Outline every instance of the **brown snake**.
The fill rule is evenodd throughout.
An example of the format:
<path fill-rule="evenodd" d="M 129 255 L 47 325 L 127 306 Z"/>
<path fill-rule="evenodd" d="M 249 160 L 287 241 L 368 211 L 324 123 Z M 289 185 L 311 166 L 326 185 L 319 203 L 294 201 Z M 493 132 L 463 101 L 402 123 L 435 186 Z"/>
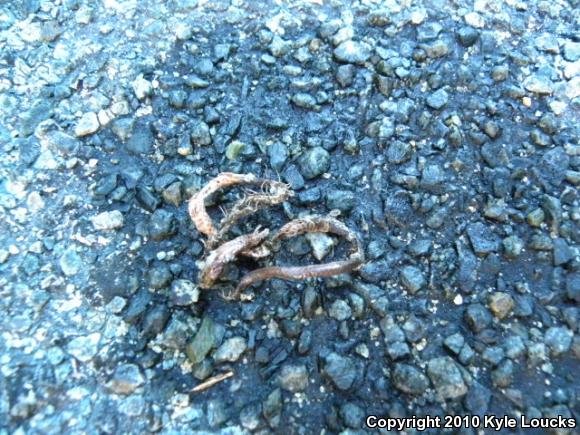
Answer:
<path fill-rule="evenodd" d="M 199 284 L 201 288 L 211 288 L 219 277 L 226 265 L 242 255 L 257 259 L 269 256 L 280 241 L 308 233 L 331 233 L 343 238 L 352 245 L 351 253 L 348 259 L 321 264 L 305 266 L 274 266 L 257 269 L 245 275 L 228 298 L 232 299 L 239 297 L 240 293 L 255 283 L 271 279 L 302 280 L 317 277 L 327 277 L 349 272 L 358 269 L 364 261 L 364 251 L 358 237 L 345 225 L 332 216 L 311 216 L 293 220 L 280 228 L 276 233 L 269 237 L 269 229 L 261 230 L 257 229 L 252 233 L 243 235 L 214 248 L 223 238 L 236 221 L 257 211 L 263 207 L 279 204 L 294 194 L 286 184 L 266 179 L 260 179 L 251 174 L 220 173 L 191 198 L 188 208 L 192 220 L 198 231 L 209 237 L 206 246 L 211 250 L 203 262 Z M 258 185 L 267 191 L 260 193 L 252 193 L 237 202 L 221 221 L 219 230 L 215 227 L 205 208 L 205 201 L 207 197 L 221 188 L 239 184 L 246 185 Z"/>
<path fill-rule="evenodd" d="M 302 280 L 317 277 L 327 277 L 349 272 L 358 268 L 364 261 L 364 251 L 359 240 L 343 223 L 332 217 L 313 216 L 294 220 L 284 226 L 271 238 L 270 243 L 283 239 L 288 239 L 306 233 L 333 233 L 344 238 L 352 244 L 354 249 L 348 260 L 335 261 L 329 263 L 304 266 L 275 266 L 258 269 L 245 275 L 231 295 L 232 299 L 238 297 L 240 293 L 256 282 L 273 279 Z"/>

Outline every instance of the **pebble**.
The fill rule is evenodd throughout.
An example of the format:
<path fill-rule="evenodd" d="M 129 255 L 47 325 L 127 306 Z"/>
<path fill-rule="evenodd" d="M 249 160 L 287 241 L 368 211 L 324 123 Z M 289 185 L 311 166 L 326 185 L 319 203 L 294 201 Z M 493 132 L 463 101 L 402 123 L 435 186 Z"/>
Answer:
<path fill-rule="evenodd" d="M 212 140 L 209 127 L 205 122 L 201 121 L 196 121 L 192 126 L 190 132 L 190 140 L 193 145 L 197 145 L 206 146 L 211 144 Z"/>
<path fill-rule="evenodd" d="M 346 426 L 352 429 L 356 430 L 360 428 L 360 422 L 363 421 L 366 415 L 365 411 L 360 407 L 353 403 L 348 402 L 341 404 L 339 412 L 340 416 Z"/>
<path fill-rule="evenodd" d="M 499 240 L 487 226 L 480 222 L 469 224 L 466 231 L 475 253 L 479 255 L 485 255 L 497 251 L 499 247 Z"/>
<path fill-rule="evenodd" d="M 467 308 L 465 316 L 467 322 L 473 331 L 477 333 L 483 330 L 488 327 L 492 320 L 492 317 L 488 310 L 482 305 L 475 303 L 477 304 L 472 304 Z"/>
<path fill-rule="evenodd" d="M 351 308 L 347 302 L 341 299 L 338 299 L 333 302 L 329 309 L 329 316 L 339 321 L 342 321 L 350 319 L 352 315 L 352 311 Z"/>
<path fill-rule="evenodd" d="M 426 283 L 426 281 L 421 270 L 413 266 L 405 266 L 401 271 L 401 279 L 403 284 L 407 290 L 413 294 L 420 290 Z"/>
<path fill-rule="evenodd" d="M 291 365 L 287 364 L 281 368 L 279 378 L 280 386 L 285 390 L 292 392 L 304 391 L 308 386 L 308 379 L 309 381 L 308 371 L 305 365 Z"/>
<path fill-rule="evenodd" d="M 160 289 L 166 287 L 171 282 L 172 278 L 172 274 L 170 269 L 168 265 L 164 263 L 160 263 L 150 268 L 147 273 L 149 283 L 149 287 L 153 289 Z"/>
<path fill-rule="evenodd" d="M 566 291 L 568 298 L 576 302 L 580 302 L 580 273 L 577 272 L 573 273 L 569 273 L 566 279 Z"/>
<path fill-rule="evenodd" d="M 449 94 L 443 89 L 439 89 L 433 93 L 428 96 L 426 102 L 428 106 L 434 109 L 438 110 L 442 108 L 447 105 L 449 98 Z"/>
<path fill-rule="evenodd" d="M 291 48 L 291 44 L 283 39 L 279 35 L 275 35 L 272 40 L 270 44 L 269 49 L 272 55 L 279 58 L 283 56 L 289 52 Z"/>
<path fill-rule="evenodd" d="M 468 12 L 464 17 L 466 23 L 471 26 L 477 28 L 483 28 L 485 25 L 485 21 L 484 19 L 479 13 L 475 12 Z"/>
<path fill-rule="evenodd" d="M 101 334 L 97 333 L 93 333 L 86 336 L 77 337 L 71 340 L 66 346 L 67 352 L 81 362 L 84 363 L 91 361 L 98 351 L 98 346 L 101 339 Z"/>
<path fill-rule="evenodd" d="M 570 350 L 571 344 L 572 344 L 573 334 L 570 330 L 564 327 L 551 327 L 546 330 L 544 337 L 544 341 L 549 348 L 553 356 L 557 356 Z"/>
<path fill-rule="evenodd" d="M 396 388 L 405 393 L 413 395 L 421 395 L 426 391 L 429 385 L 429 382 L 427 378 L 420 370 L 413 366 L 401 363 L 397 363 L 395 366 L 392 377 L 394 385 Z"/>
<path fill-rule="evenodd" d="M 109 390 L 116 394 L 127 395 L 131 394 L 138 388 L 145 383 L 145 378 L 138 366 L 134 364 L 122 364 L 116 368 L 112 377 L 106 385 Z"/>
<path fill-rule="evenodd" d="M 317 103 L 316 98 L 310 94 L 306 93 L 298 93 L 292 96 L 291 101 L 297 106 L 305 109 L 310 110 L 318 111 L 320 108 Z"/>
<path fill-rule="evenodd" d="M 490 390 L 475 381 L 465 396 L 464 401 L 465 406 L 468 411 L 483 418 L 483 416 L 487 413 L 492 394 Z"/>
<path fill-rule="evenodd" d="M 342 88 L 347 87 L 353 83 L 355 68 L 353 65 L 350 64 L 346 65 L 342 65 L 337 69 L 336 79 Z"/>
<path fill-rule="evenodd" d="M 59 131 L 54 131 L 47 134 L 45 138 L 47 143 L 48 147 L 64 156 L 74 156 L 80 147 L 82 143 L 77 139 L 63 132 Z"/>
<path fill-rule="evenodd" d="M 330 155 L 323 147 L 315 147 L 305 152 L 299 161 L 301 173 L 305 179 L 312 179 L 317 177 L 328 171 L 330 164 Z"/>
<path fill-rule="evenodd" d="M 363 279 L 368 282 L 375 283 L 388 279 L 393 273 L 392 266 L 391 262 L 387 261 L 377 261 L 373 262 L 367 262 L 360 270 L 360 274 Z"/>
<path fill-rule="evenodd" d="M 196 285 L 191 281 L 184 279 L 173 280 L 173 282 L 171 285 L 171 294 L 170 298 L 173 304 L 180 306 L 188 306 L 197 303 L 199 299 L 200 291 Z"/>
<path fill-rule="evenodd" d="M 510 313 L 514 307 L 514 301 L 510 294 L 503 292 L 495 292 L 490 295 L 489 301 L 489 305 L 490 309 L 496 318 L 501 319 L 499 320 L 506 318 Z"/>
<path fill-rule="evenodd" d="M 507 357 L 512 359 L 516 359 L 523 355 L 525 351 L 525 346 L 524 342 L 522 338 L 518 336 L 509 336 L 504 342 L 504 347 L 505 353 Z"/>
<path fill-rule="evenodd" d="M 543 75 L 536 74 L 530 76 L 523 81 L 523 86 L 529 91 L 536 93 L 540 95 L 551 95 L 553 92 L 553 85 L 551 81 Z"/>
<path fill-rule="evenodd" d="M 457 333 L 447 337 L 444 341 L 444 343 L 445 347 L 455 354 L 459 354 L 465 342 L 464 338 L 461 334 Z"/>
<path fill-rule="evenodd" d="M 357 42 L 350 40 L 343 42 L 334 49 L 334 55 L 336 59 L 340 62 L 358 64 L 363 64 L 370 58 L 371 54 L 371 47 L 367 44 L 363 42 Z"/>
<path fill-rule="evenodd" d="M 66 250 L 60 258 L 59 263 L 61 269 L 66 276 L 74 276 L 82 269 L 83 265 L 82 258 L 77 254 L 75 246 L 71 246 Z"/>
<path fill-rule="evenodd" d="M 153 150 L 154 143 L 155 141 L 149 124 L 145 122 L 136 122 L 132 132 L 125 145 L 128 151 L 133 154 L 150 154 Z"/>
<path fill-rule="evenodd" d="M 182 184 L 180 181 L 176 181 L 165 188 L 162 192 L 162 196 L 165 202 L 176 207 L 179 207 L 182 201 Z"/>
<path fill-rule="evenodd" d="M 506 238 L 502 242 L 505 253 L 508 258 L 517 258 L 521 253 L 524 247 L 524 241 L 518 237 L 514 235 Z"/>
<path fill-rule="evenodd" d="M 427 373 L 439 396 L 445 399 L 456 399 L 462 397 L 467 393 L 468 389 L 464 381 L 460 371 L 453 359 L 449 357 L 441 357 L 429 360 L 427 366 Z"/>
<path fill-rule="evenodd" d="M 237 361 L 247 348 L 246 340 L 242 337 L 237 336 L 226 340 L 216 351 L 213 356 L 215 361 L 218 363 L 225 362 L 233 362 Z"/>
<path fill-rule="evenodd" d="M 396 140 L 391 143 L 387 151 L 387 158 L 390 163 L 400 164 L 405 162 L 409 160 L 412 156 L 413 150 L 410 144 L 406 142 Z"/>
<path fill-rule="evenodd" d="M 554 266 L 559 266 L 563 265 L 567 263 L 572 259 L 574 255 L 571 249 L 567 243 L 564 238 L 557 238 L 553 240 L 553 262 Z"/>
<path fill-rule="evenodd" d="M 497 66 L 496 66 L 492 69 L 491 74 L 492 79 L 496 82 L 501 82 L 507 80 L 509 76 L 509 69 L 507 65 L 499 65 Z"/>
<path fill-rule="evenodd" d="M 324 372 L 330 379 L 335 386 L 340 390 L 348 390 L 353 384 L 356 377 L 356 367 L 352 359 L 348 357 L 345 357 L 333 352 L 328 355 L 325 360 Z"/>
<path fill-rule="evenodd" d="M 216 342 L 217 332 L 217 327 L 210 317 L 204 317 L 201 325 L 193 339 L 186 347 L 185 351 L 189 359 L 193 364 L 197 364 L 201 363 L 209 352 L 214 346 Z"/>
<path fill-rule="evenodd" d="M 277 141 L 268 147 L 268 153 L 270 161 L 270 165 L 273 169 L 277 171 L 281 171 L 288 158 L 288 149 L 286 145 L 281 142 Z"/>
<path fill-rule="evenodd" d="M 158 209 L 153 212 L 150 218 L 148 227 L 150 236 L 153 240 L 162 240 L 167 238 L 174 234 L 175 234 L 177 225 L 176 226 L 175 218 L 173 213 L 163 209 Z"/>
<path fill-rule="evenodd" d="M 356 203 L 356 197 L 354 193 L 350 191 L 346 190 L 335 190 L 333 189 L 328 192 L 326 196 L 326 204 L 329 209 L 332 210 L 336 209 L 344 213 L 348 212 L 355 207 Z"/>
<path fill-rule="evenodd" d="M 145 79 L 141 76 L 139 76 L 131 84 L 135 94 L 138 99 L 142 100 L 146 98 L 152 94 L 153 88 L 151 82 Z"/>
<path fill-rule="evenodd" d="M 505 355 L 504 351 L 501 347 L 497 346 L 489 346 L 483 351 L 482 355 L 482 359 L 493 366 L 496 366 L 504 359 Z"/>
<path fill-rule="evenodd" d="M 98 119 L 97 114 L 93 112 L 89 112 L 82 115 L 77 124 L 75 128 L 75 135 L 78 137 L 83 137 L 95 133 L 99 129 L 100 125 Z"/>
<path fill-rule="evenodd" d="M 396 342 L 390 343 L 387 347 L 387 353 L 390 359 L 394 361 L 402 360 L 403 359 L 410 355 L 411 352 L 409 346 L 404 342 Z"/>
<path fill-rule="evenodd" d="M 387 8 L 381 9 L 374 10 L 370 12 L 367 18 L 367 22 L 372 26 L 383 27 L 391 23 L 391 11 Z"/>
<path fill-rule="evenodd" d="M 543 222 L 544 222 L 545 216 L 544 212 L 541 208 L 537 208 L 533 210 L 525 217 L 528 223 L 528 224 L 534 227 L 540 227 Z"/>
<path fill-rule="evenodd" d="M 433 58 L 440 58 L 446 56 L 450 52 L 451 48 L 451 44 L 446 40 L 437 40 L 429 44 L 422 45 L 428 57 Z"/>
<path fill-rule="evenodd" d="M 514 365 L 512 361 L 508 359 L 503 361 L 496 369 L 492 371 L 491 376 L 492 381 L 494 385 L 503 388 L 509 387 L 512 384 L 514 371 Z"/>
<path fill-rule="evenodd" d="M 312 251 L 313 256 L 319 261 L 323 260 L 332 250 L 335 245 L 334 239 L 328 235 L 323 233 L 307 233 L 306 238 L 310 244 Z"/>
<path fill-rule="evenodd" d="M 142 335 L 147 339 L 151 339 L 161 333 L 170 317 L 170 313 L 166 305 L 157 305 L 150 308 L 143 319 L 141 329 L 142 327 Z"/>
<path fill-rule="evenodd" d="M 568 41 L 564 44 L 563 51 L 563 55 L 566 60 L 571 62 L 575 62 L 579 60 L 580 60 L 580 42 L 576 42 Z"/>
<path fill-rule="evenodd" d="M 118 210 L 103 212 L 97 215 L 90 218 L 94 228 L 97 230 L 111 230 L 120 228 L 124 226 L 124 221 L 123 214 Z"/>

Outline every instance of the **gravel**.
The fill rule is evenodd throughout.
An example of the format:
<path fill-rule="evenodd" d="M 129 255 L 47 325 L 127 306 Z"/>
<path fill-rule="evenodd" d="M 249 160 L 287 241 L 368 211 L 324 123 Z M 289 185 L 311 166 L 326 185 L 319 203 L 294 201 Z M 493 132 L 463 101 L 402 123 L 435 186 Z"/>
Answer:
<path fill-rule="evenodd" d="M 117 229 L 123 227 L 124 223 L 124 218 L 122 213 L 118 209 L 113 211 L 103 212 L 97 215 L 90 218 L 94 228 L 97 230 L 110 230 Z"/>
<path fill-rule="evenodd" d="M 4 314 L 1 330 L 0 433 L 323 433 L 357 433 L 367 430 L 365 416 L 479 415 L 572 416 L 577 414 L 580 278 L 579 227 L 580 146 L 578 142 L 580 81 L 577 1 L 547 2 L 426 2 L 264 2 L 176 0 L 171 2 L 106 2 L 43 0 L 0 4 L 1 83 L 0 164 L 0 304 Z M 187 210 L 188 199 L 219 172 L 249 173 L 289 183 L 296 194 L 279 206 L 263 208 L 236 223 L 226 235 L 227 241 L 261 226 L 273 232 L 291 219 L 314 214 L 336 216 L 357 234 L 368 259 L 360 269 L 343 275 L 298 281 L 266 280 L 251 287 L 239 301 L 222 298 L 248 271 L 265 266 L 300 266 L 342 260 L 350 255 L 350 245 L 332 234 L 314 233 L 283 240 L 268 259 L 247 259 L 229 263 L 214 289 L 197 287 L 207 239 L 194 228 Z M 216 222 L 237 198 L 262 185 L 216 191 L 206 202 Z M 196 393 L 193 387 L 231 371 L 234 375 Z"/>

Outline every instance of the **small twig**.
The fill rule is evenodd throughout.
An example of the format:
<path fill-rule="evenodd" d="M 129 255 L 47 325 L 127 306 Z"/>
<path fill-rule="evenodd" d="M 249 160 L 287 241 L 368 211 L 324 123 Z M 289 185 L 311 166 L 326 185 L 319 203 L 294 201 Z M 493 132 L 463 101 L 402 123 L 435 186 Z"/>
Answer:
<path fill-rule="evenodd" d="M 229 370 L 228 372 L 218 375 L 212 377 L 194 387 L 190 392 L 198 392 L 206 390 L 210 388 L 216 384 L 225 380 L 233 376 L 234 372 Z"/>

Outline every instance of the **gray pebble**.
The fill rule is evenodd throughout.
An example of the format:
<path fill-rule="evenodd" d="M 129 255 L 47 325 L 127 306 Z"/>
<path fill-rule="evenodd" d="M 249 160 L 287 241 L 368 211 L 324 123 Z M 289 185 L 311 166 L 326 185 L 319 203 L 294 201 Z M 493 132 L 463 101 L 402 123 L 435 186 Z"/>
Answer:
<path fill-rule="evenodd" d="M 81 257 L 77 254 L 75 246 L 70 246 L 64 253 L 61 257 L 59 263 L 61 269 L 66 276 L 72 276 L 77 274 L 83 267 L 83 263 Z"/>
<path fill-rule="evenodd" d="M 117 394 L 128 395 L 134 392 L 139 387 L 144 384 L 145 380 L 146 380 L 138 366 L 134 364 L 122 364 L 116 368 L 112 377 L 106 385 L 108 389 Z"/>
<path fill-rule="evenodd" d="M 395 366 L 392 377 L 395 387 L 405 393 L 413 395 L 420 395 L 425 392 L 429 385 L 429 381 L 425 375 L 415 367 L 407 364 L 398 363 Z"/>
<path fill-rule="evenodd" d="M 305 365 L 284 365 L 280 372 L 279 378 L 280 386 L 284 389 L 288 391 L 294 392 L 303 391 L 308 387 L 308 379 L 309 381 L 308 371 Z"/>
<path fill-rule="evenodd" d="M 135 124 L 133 131 L 131 135 L 126 143 L 126 147 L 129 152 L 135 154 L 148 154 L 153 151 L 154 139 L 153 134 L 150 127 L 148 123 L 143 122 L 139 122 Z"/>
<path fill-rule="evenodd" d="M 159 289 L 164 287 L 168 285 L 173 277 L 170 270 L 168 265 L 164 263 L 160 263 L 152 267 L 147 271 L 147 275 L 149 279 L 149 286 L 153 289 Z"/>
<path fill-rule="evenodd" d="M 344 213 L 348 212 L 355 207 L 356 203 L 356 198 L 353 192 L 345 190 L 329 190 L 326 197 L 326 204 L 329 209 L 335 209 L 339 210 Z"/>
<path fill-rule="evenodd" d="M 86 336 L 77 337 L 71 340 L 66 346 L 67 352 L 81 362 L 86 363 L 92 360 L 98 350 L 98 346 L 101 339 L 101 334 L 97 333 L 93 333 Z"/>
<path fill-rule="evenodd" d="M 323 148 L 319 147 L 315 147 L 305 152 L 303 156 L 301 156 L 299 162 L 302 175 L 307 179 L 313 179 L 326 172 L 327 172 L 330 166 L 330 154 Z"/>
<path fill-rule="evenodd" d="M 123 215 L 118 209 L 113 211 L 104 212 L 90 218 L 94 228 L 97 230 L 108 230 L 117 229 L 122 227 L 124 223 Z"/>
<path fill-rule="evenodd" d="M 536 74 L 530 76 L 523 81 L 523 86 L 529 91 L 536 93 L 540 95 L 551 95 L 553 92 L 553 85 L 552 81 L 543 75 Z"/>
<path fill-rule="evenodd" d="M 352 311 L 351 308 L 347 302 L 341 299 L 339 299 L 334 301 L 329 309 L 329 316 L 339 321 L 342 321 L 350 319 L 352 315 Z"/>
<path fill-rule="evenodd" d="M 465 342 L 464 338 L 461 334 L 457 333 L 447 337 L 444 341 L 444 343 L 445 347 L 455 354 L 459 354 Z"/>
<path fill-rule="evenodd" d="M 331 237 L 326 234 L 322 233 L 308 233 L 306 237 L 311 246 L 313 256 L 319 261 L 323 260 L 332 250 L 335 245 L 334 241 Z"/>
<path fill-rule="evenodd" d="M 190 139 L 193 145 L 198 145 L 205 146 L 211 144 L 212 140 L 210 133 L 209 126 L 204 122 L 199 120 L 193 124 L 190 131 Z"/>
<path fill-rule="evenodd" d="M 342 87 L 347 87 L 352 84 L 354 77 L 355 67 L 350 64 L 345 65 L 341 65 L 337 70 L 336 79 L 341 86 Z"/>
<path fill-rule="evenodd" d="M 285 163 L 288 157 L 288 150 L 285 144 L 281 142 L 277 141 L 268 147 L 268 153 L 270 160 L 270 165 L 273 169 L 280 172 Z"/>
<path fill-rule="evenodd" d="M 466 26 L 461 28 L 457 33 L 457 36 L 462 46 L 469 47 L 475 44 L 479 37 L 479 32 L 475 28 Z"/>
<path fill-rule="evenodd" d="M 100 126 L 96 113 L 92 112 L 89 112 L 82 115 L 77 124 L 75 128 L 75 134 L 77 137 L 81 137 L 89 135 L 96 132 Z"/>
<path fill-rule="evenodd" d="M 499 240 L 491 230 L 484 224 L 480 222 L 470 224 L 467 228 L 467 233 L 472 246 L 475 253 L 479 255 L 485 255 L 497 251 L 499 247 Z"/>
<path fill-rule="evenodd" d="M 348 390 L 353 384 L 357 374 L 355 364 L 351 358 L 345 357 L 333 352 L 326 357 L 325 361 L 324 372 L 326 376 L 328 376 L 335 386 L 340 390 Z"/>
<path fill-rule="evenodd" d="M 580 302 L 580 273 L 577 272 L 573 273 L 569 273 L 566 280 L 566 290 L 568 298 L 576 302 Z"/>
<path fill-rule="evenodd" d="M 434 109 L 438 110 L 444 107 L 448 102 L 449 98 L 449 94 L 443 89 L 439 89 L 433 93 L 428 96 L 426 102 L 428 106 Z"/>
<path fill-rule="evenodd" d="M 427 373 L 437 392 L 443 399 L 456 399 L 465 395 L 468 389 L 464 382 L 461 373 L 454 360 L 449 357 L 442 357 L 433 359 L 428 362 L 427 369 Z"/>
<path fill-rule="evenodd" d="M 467 308 L 465 316 L 467 322 L 473 331 L 479 332 L 488 327 L 492 320 L 492 317 L 488 310 L 482 305 L 475 303 L 477 304 L 472 304 Z"/>
<path fill-rule="evenodd" d="M 405 266 L 401 271 L 401 279 L 403 284 L 407 290 L 413 294 L 420 290 L 426 283 L 421 270 L 413 266 Z"/>
<path fill-rule="evenodd" d="M 306 93 L 298 93 L 292 96 L 291 101 L 297 106 L 308 110 L 312 110 L 316 111 L 320 109 L 317 103 L 316 98 L 310 94 Z"/>
<path fill-rule="evenodd" d="M 179 279 L 174 281 L 171 285 L 171 293 L 170 298 L 172 302 L 176 305 L 181 306 L 188 306 L 197 303 L 199 299 L 200 292 L 197 286 L 192 282 L 188 280 L 184 279 Z"/>
<path fill-rule="evenodd" d="M 514 369 L 514 365 L 511 360 L 507 359 L 502 362 L 497 368 L 492 371 L 491 376 L 492 381 L 494 385 L 503 388 L 509 387 L 513 380 Z"/>
<path fill-rule="evenodd" d="M 216 351 L 213 356 L 215 361 L 219 363 L 222 362 L 233 362 L 237 361 L 247 348 L 246 340 L 242 337 L 233 337 L 225 341 Z"/>
<path fill-rule="evenodd" d="M 365 62 L 370 58 L 371 54 L 371 48 L 368 44 L 361 42 L 357 42 L 349 40 L 342 43 L 335 48 L 334 53 L 335 58 L 340 62 L 348 63 L 361 64 Z"/>
<path fill-rule="evenodd" d="M 150 218 L 149 223 L 149 234 L 153 240 L 162 240 L 174 234 L 176 230 L 176 225 L 174 215 L 173 213 L 163 209 L 158 209 L 153 212 Z"/>
<path fill-rule="evenodd" d="M 215 324 L 209 317 L 205 317 L 203 320 L 201 325 L 191 343 L 188 344 L 185 351 L 189 359 L 193 364 L 197 364 L 201 363 L 209 352 L 215 345 L 217 336 L 217 329 Z"/>
<path fill-rule="evenodd" d="M 568 329 L 564 327 L 551 327 L 545 332 L 544 339 L 546 345 L 550 348 L 552 355 L 556 356 L 566 352 L 570 349 L 573 337 L 573 333 Z"/>

